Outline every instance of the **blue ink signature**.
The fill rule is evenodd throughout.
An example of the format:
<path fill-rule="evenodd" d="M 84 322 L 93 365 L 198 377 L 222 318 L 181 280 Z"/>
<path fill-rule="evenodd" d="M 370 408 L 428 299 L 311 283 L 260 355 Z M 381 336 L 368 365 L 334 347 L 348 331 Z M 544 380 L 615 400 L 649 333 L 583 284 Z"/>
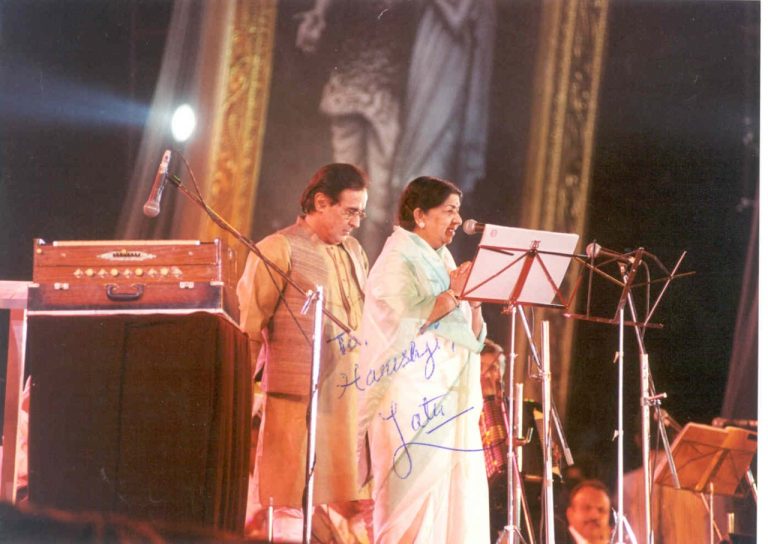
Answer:
<path fill-rule="evenodd" d="M 484 448 L 456 448 L 425 442 L 406 442 L 399 423 L 396 417 L 397 411 L 397 404 L 393 402 L 390 407 L 390 413 L 386 417 L 379 413 L 381 418 L 386 421 L 392 421 L 395 426 L 400 440 L 400 444 L 393 453 L 393 470 L 400 479 L 405 479 L 409 477 L 413 469 L 413 460 L 409 448 L 415 446 L 421 446 L 457 452 L 464 452 L 469 453 L 482 452 Z M 430 399 L 424 399 L 421 405 L 428 419 L 421 428 L 424 428 L 428 423 L 436 418 L 438 414 L 445 415 L 440 405 L 440 408 L 432 407 L 432 417 L 429 417 L 429 403 L 446 395 L 444 395 Z M 475 408 L 471 406 L 448 418 L 427 432 L 426 434 L 430 434 L 438 429 L 451 422 Z M 405 461 L 406 465 L 402 471 L 398 464 L 401 460 Z M 419 416 L 419 425 L 421 413 L 414 414 Z M 412 416 L 412 429 L 414 424 L 414 419 Z"/>
<path fill-rule="evenodd" d="M 422 409 L 423 413 L 418 411 L 411 416 L 411 427 L 413 431 L 418 431 L 425 428 L 431 421 L 439 416 L 445 416 L 443 404 L 436 402 L 446 396 L 445 394 L 429 399 L 423 396 L 423 402 L 419 405 Z"/>
<path fill-rule="evenodd" d="M 364 391 L 368 387 L 380 382 L 383 378 L 397 373 L 415 362 L 424 362 L 424 379 L 430 379 L 434 372 L 436 363 L 435 355 L 441 348 L 439 340 L 436 336 L 432 342 L 427 340 L 424 344 L 423 349 L 420 350 L 415 341 L 411 341 L 408 347 L 397 354 L 387 359 L 377 368 L 369 368 L 364 380 L 359 371 L 359 364 L 354 364 L 352 376 L 345 373 L 340 373 L 342 383 L 335 385 L 341 389 L 340 398 L 345 394 L 348 388 L 353 387 L 359 391 Z"/>
<path fill-rule="evenodd" d="M 345 332 L 338 333 L 338 335 L 327 340 L 328 343 L 333 343 L 335 340 L 341 356 L 343 356 L 356 350 L 363 342 L 355 336 Z"/>

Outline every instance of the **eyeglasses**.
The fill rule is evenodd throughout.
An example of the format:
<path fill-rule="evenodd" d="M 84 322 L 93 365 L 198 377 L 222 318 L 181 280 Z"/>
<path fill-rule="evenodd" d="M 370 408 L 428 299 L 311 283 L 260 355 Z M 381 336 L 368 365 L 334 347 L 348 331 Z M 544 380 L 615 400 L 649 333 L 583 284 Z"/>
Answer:
<path fill-rule="evenodd" d="M 343 209 L 341 213 L 345 218 L 345 219 L 349 220 L 356 217 L 361 220 L 365 219 L 367 216 L 365 210 L 349 207 Z"/>

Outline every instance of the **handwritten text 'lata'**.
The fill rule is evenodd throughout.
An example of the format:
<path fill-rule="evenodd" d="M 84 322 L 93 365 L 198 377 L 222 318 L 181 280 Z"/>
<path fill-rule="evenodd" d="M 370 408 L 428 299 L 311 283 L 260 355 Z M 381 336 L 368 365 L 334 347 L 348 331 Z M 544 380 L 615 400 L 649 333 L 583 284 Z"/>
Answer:
<path fill-rule="evenodd" d="M 411 429 L 416 432 L 425 431 L 420 441 L 406 441 L 396 416 L 397 412 L 397 404 L 393 402 L 390 406 L 390 413 L 386 416 L 380 414 L 383 420 L 392 422 L 398 435 L 400 444 L 393 452 L 393 471 L 400 479 L 407 479 L 413 471 L 413 459 L 409 448 L 420 446 L 456 452 L 471 453 L 483 452 L 483 448 L 459 448 L 447 446 L 437 443 L 426 442 L 427 436 L 457 419 L 473 409 L 473 405 L 450 416 L 446 416 L 443 404 L 438 402 L 447 395 L 441 395 L 430 399 L 423 397 L 423 401 L 419 406 L 421 410 L 411 414 Z M 439 421 L 435 426 L 428 430 L 426 429 L 432 421 Z"/>
<path fill-rule="evenodd" d="M 353 373 L 351 377 L 346 373 L 340 373 L 341 383 L 336 386 L 342 389 L 338 399 L 345 394 L 348 388 L 353 387 L 359 391 L 364 391 L 384 378 L 397 373 L 416 362 L 424 362 L 424 379 L 431 379 L 435 369 L 435 355 L 441 348 L 438 337 L 434 337 L 432 341 L 424 340 L 421 350 L 415 341 L 411 341 L 407 348 L 389 358 L 378 367 L 369 369 L 364 378 L 359 373 L 359 366 L 356 362 L 353 368 Z"/>

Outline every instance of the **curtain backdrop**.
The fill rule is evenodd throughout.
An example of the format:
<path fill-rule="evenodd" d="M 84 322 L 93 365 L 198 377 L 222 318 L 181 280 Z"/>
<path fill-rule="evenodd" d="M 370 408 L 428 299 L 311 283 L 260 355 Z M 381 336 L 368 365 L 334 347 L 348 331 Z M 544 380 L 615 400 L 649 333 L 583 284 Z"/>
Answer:
<path fill-rule="evenodd" d="M 531 119 L 531 132 L 528 147 L 524 193 L 520 203 L 523 226 L 539 230 L 576 233 L 583 238 L 587 228 L 587 206 L 592 176 L 592 163 L 599 94 L 608 24 L 609 3 L 598 0 L 546 2 L 541 24 L 536 77 L 533 84 L 538 96 Z M 552 394 L 561 415 L 566 414 L 567 408 L 575 320 L 565 318 L 548 310 L 536 310 L 535 321 L 549 320 L 552 351 Z M 538 384 L 525 378 L 524 365 L 518 364 L 516 370 L 517 381 L 526 383 L 526 398 L 540 399 L 541 393 Z M 570 295 L 580 271 L 576 265 L 572 263 L 560 290 L 566 298 Z M 517 354 L 528 353 L 525 337 L 521 332 L 516 340 Z M 576 249 L 588 243 L 582 239 Z"/>
<path fill-rule="evenodd" d="M 749 246 L 747 252 L 736 324 L 729 367 L 728 379 L 721 413 L 723 417 L 730 418 L 757 419 L 758 371 L 758 336 L 759 290 L 759 193 L 754 200 L 754 208 L 751 226 Z"/>

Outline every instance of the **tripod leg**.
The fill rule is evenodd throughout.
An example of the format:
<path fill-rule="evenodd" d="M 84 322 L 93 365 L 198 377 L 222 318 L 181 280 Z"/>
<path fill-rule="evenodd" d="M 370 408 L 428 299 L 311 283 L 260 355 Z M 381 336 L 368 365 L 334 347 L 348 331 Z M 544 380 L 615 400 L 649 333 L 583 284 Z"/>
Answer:
<path fill-rule="evenodd" d="M 747 469 L 746 476 L 750 489 L 751 493 L 756 504 L 757 504 L 757 488 L 755 480 L 751 469 Z"/>
<path fill-rule="evenodd" d="M 715 540 L 715 534 L 717 534 L 717 542 L 723 541 L 722 533 L 714 518 L 714 504 L 713 485 L 710 481 L 709 493 L 706 497 L 703 493 L 698 494 L 709 515 L 710 533 L 710 543 L 714 544 Z"/>

